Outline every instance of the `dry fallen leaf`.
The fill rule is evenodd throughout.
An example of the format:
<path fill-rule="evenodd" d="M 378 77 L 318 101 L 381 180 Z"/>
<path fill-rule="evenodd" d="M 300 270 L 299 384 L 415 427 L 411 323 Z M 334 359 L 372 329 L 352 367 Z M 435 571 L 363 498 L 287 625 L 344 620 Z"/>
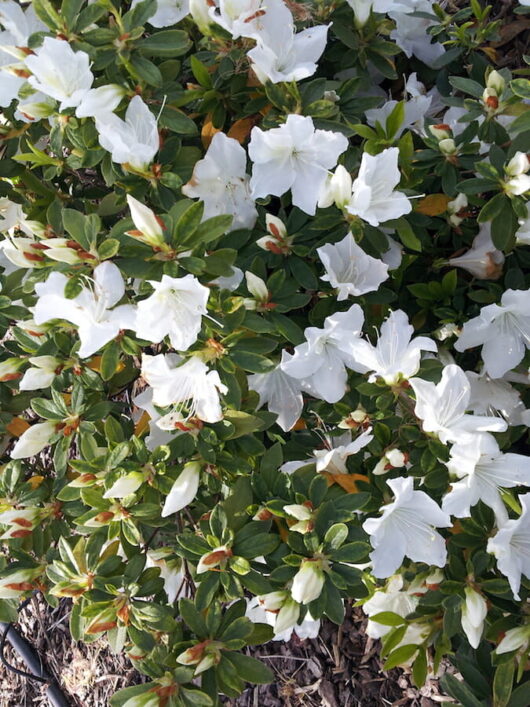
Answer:
<path fill-rule="evenodd" d="M 428 216 L 436 216 L 445 213 L 447 210 L 447 205 L 452 198 L 444 194 L 440 193 L 441 194 L 431 194 L 422 199 L 416 204 L 415 211 Z"/>

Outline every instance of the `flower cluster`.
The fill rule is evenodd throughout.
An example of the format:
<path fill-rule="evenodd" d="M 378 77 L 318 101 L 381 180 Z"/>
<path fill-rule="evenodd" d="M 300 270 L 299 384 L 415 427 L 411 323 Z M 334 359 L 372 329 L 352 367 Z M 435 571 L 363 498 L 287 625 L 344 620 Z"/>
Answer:
<path fill-rule="evenodd" d="M 268 667 L 241 651 L 246 645 L 317 636 L 322 618 L 341 624 L 349 600 L 364 608 L 369 636 L 380 640 L 386 667 L 410 666 L 416 685 L 438 671 L 443 656 L 452 655 L 459 671 L 479 684 L 478 697 L 451 674 L 441 685 L 465 705 L 487 700 L 506 705 L 513 688 L 522 702 L 530 639 L 530 458 L 527 445 L 530 420 L 530 82 L 524 68 L 511 73 L 497 53 L 502 21 L 478 2 L 454 12 L 429 0 L 352 0 L 298 3 L 281 0 L 35 0 L 31 3 L 0 1 L 0 191 L 0 424 L 2 463 L 0 474 L 0 609 L 12 617 L 20 600 L 37 590 L 50 602 L 70 598 L 76 641 L 104 635 L 115 652 L 123 651 L 150 682 L 125 689 L 110 700 L 113 707 L 210 705 L 274 677 Z"/>

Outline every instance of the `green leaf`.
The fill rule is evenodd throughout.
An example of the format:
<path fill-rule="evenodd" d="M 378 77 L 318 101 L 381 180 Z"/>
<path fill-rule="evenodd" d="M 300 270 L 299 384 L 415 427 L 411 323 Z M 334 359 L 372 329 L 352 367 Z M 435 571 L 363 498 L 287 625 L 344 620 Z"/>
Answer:
<path fill-rule="evenodd" d="M 274 673 L 262 662 L 254 658 L 232 651 L 225 651 L 224 655 L 232 664 L 241 678 L 247 682 L 258 684 L 268 684 L 274 680 Z"/>
<path fill-rule="evenodd" d="M 481 100 L 484 92 L 484 87 L 477 82 L 468 78 L 457 76 L 449 77 L 449 81 L 452 86 L 459 91 L 469 94 Z"/>
<path fill-rule="evenodd" d="M 419 649 L 418 645 L 412 644 L 406 644 L 392 651 L 386 660 L 383 666 L 383 670 L 389 670 L 410 660 Z"/>
<path fill-rule="evenodd" d="M 104 260 L 112 258 L 119 252 L 120 242 L 116 239 L 112 238 L 108 238 L 98 247 L 98 255 L 101 260 Z"/>
<path fill-rule="evenodd" d="M 101 360 L 100 373 L 103 380 L 107 381 L 115 374 L 118 367 L 120 355 L 120 348 L 118 342 L 112 340 L 105 348 Z"/>
<path fill-rule="evenodd" d="M 36 14 L 50 29 L 55 30 L 61 29 L 63 25 L 63 22 L 61 17 L 56 10 L 50 0 L 33 0 L 32 7 Z"/>
<path fill-rule="evenodd" d="M 488 201 L 481 210 L 477 218 L 479 223 L 484 223 L 490 221 L 502 211 L 506 202 L 509 202 L 509 198 L 503 193 L 497 194 Z"/>
<path fill-rule="evenodd" d="M 181 30 L 163 30 L 139 41 L 136 46 L 145 54 L 149 56 L 166 57 L 170 57 L 179 56 L 186 53 L 191 45 L 187 33 Z"/>
<path fill-rule="evenodd" d="M 230 358 L 233 362 L 244 370 L 254 373 L 265 373 L 272 370 L 276 366 L 271 360 L 260 354 L 233 349 L 230 352 Z"/>
<path fill-rule="evenodd" d="M 184 598 L 179 601 L 179 609 L 180 615 L 184 621 L 198 638 L 203 639 L 208 636 L 208 631 L 205 620 L 194 604 L 190 599 Z"/>
<path fill-rule="evenodd" d="M 238 541 L 237 536 L 233 548 L 234 555 L 250 559 L 263 555 L 266 556 L 271 553 L 277 548 L 280 541 L 279 536 L 267 533 L 258 533 L 248 538 Z"/>
<path fill-rule="evenodd" d="M 147 59 L 136 54 L 131 57 L 131 59 L 127 66 L 129 72 L 134 78 L 151 86 L 160 87 L 163 82 L 162 74 L 156 65 Z"/>
<path fill-rule="evenodd" d="M 524 99 L 530 99 L 530 80 L 523 78 L 519 78 L 511 81 L 510 83 L 510 87 L 514 94 Z"/>
<path fill-rule="evenodd" d="M 402 218 L 395 222 L 397 232 L 401 241 L 405 247 L 413 251 L 420 252 L 422 251 L 422 244 L 415 234 L 412 227 L 406 219 Z"/>
<path fill-rule="evenodd" d="M 31 401 L 31 407 L 38 416 L 45 419 L 54 420 L 62 420 L 65 416 L 65 411 L 58 406 L 53 402 L 44 398 L 36 398 Z"/>
<path fill-rule="evenodd" d="M 443 689 L 452 697 L 458 700 L 465 707 L 483 707 L 482 703 L 463 682 L 460 682 L 455 676 L 448 673 L 446 673 L 440 678 L 440 683 Z"/>
<path fill-rule="evenodd" d="M 390 626 L 400 626 L 406 623 L 405 619 L 399 615 L 393 612 L 387 611 L 370 616 L 370 620 L 383 625 Z"/>
<path fill-rule="evenodd" d="M 206 66 L 198 59 L 196 55 L 192 55 L 190 59 L 190 63 L 193 75 L 201 86 L 205 88 L 212 88 L 212 80 L 209 72 Z"/>
<path fill-rule="evenodd" d="M 412 675 L 415 686 L 419 688 L 423 686 L 427 678 L 428 670 L 426 650 L 422 648 L 419 651 L 412 668 Z"/>
<path fill-rule="evenodd" d="M 530 108 L 527 107 L 526 111 L 517 117 L 509 126 L 510 134 L 517 134 L 523 132 L 530 131 Z"/>
<path fill-rule="evenodd" d="M 493 707 L 507 707 L 512 693 L 514 679 L 515 665 L 514 659 L 501 663 L 496 667 L 493 683 Z"/>
<path fill-rule="evenodd" d="M 61 7 L 61 16 L 64 20 L 67 27 L 71 29 L 74 27 L 75 21 L 78 15 L 85 0 L 63 0 Z"/>
<path fill-rule="evenodd" d="M 193 240 L 193 236 L 202 219 L 204 208 L 204 204 L 201 200 L 190 204 L 181 215 L 176 222 L 173 240 L 175 245 L 184 245 L 188 244 Z"/>
<path fill-rule="evenodd" d="M 197 134 L 198 130 L 196 125 L 192 118 L 191 118 L 177 108 L 170 105 L 166 105 L 161 112 L 158 121 L 160 126 L 168 129 L 177 134 L 191 136 Z"/>

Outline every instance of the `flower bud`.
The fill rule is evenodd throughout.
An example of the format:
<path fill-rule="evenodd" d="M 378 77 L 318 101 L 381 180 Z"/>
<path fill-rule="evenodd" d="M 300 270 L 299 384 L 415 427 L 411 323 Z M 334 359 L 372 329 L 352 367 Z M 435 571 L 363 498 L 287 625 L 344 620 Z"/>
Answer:
<path fill-rule="evenodd" d="M 33 590 L 35 587 L 35 579 L 42 574 L 42 567 L 37 567 L 18 570 L 14 572 L 9 572 L 0 578 L 0 599 L 16 599 L 24 592 Z M 7 572 L 10 570 L 7 567 Z"/>
<path fill-rule="evenodd" d="M 433 137 L 439 141 L 446 139 L 451 137 L 451 130 L 449 125 L 443 124 L 437 124 L 429 126 L 429 130 Z"/>
<path fill-rule="evenodd" d="M 495 653 L 501 654 L 524 648 L 530 643 L 530 625 L 525 625 L 508 630 L 497 647 Z"/>
<path fill-rule="evenodd" d="M 208 0 L 190 0 L 189 5 L 189 10 L 192 17 L 201 33 L 206 36 L 210 36 L 212 26 L 216 24 L 212 19 L 209 13 L 210 4 Z"/>
<path fill-rule="evenodd" d="M 345 209 L 347 204 L 351 201 L 352 195 L 352 187 L 353 183 L 351 175 L 342 165 L 338 165 L 332 175 L 328 175 L 327 179 L 322 188 L 318 203 L 319 208 L 326 208 L 330 206 L 334 203 L 339 209 Z"/>
<path fill-rule="evenodd" d="M 495 112 L 499 107 L 499 100 L 498 95 L 495 89 L 491 88 L 486 88 L 483 93 L 483 102 L 490 112 Z"/>
<path fill-rule="evenodd" d="M 31 457 L 37 454 L 45 448 L 49 443 L 56 430 L 56 422 L 50 421 L 34 424 L 23 433 L 13 448 L 10 455 L 12 459 L 19 459 Z"/>
<path fill-rule="evenodd" d="M 438 146 L 441 153 L 447 156 L 452 156 L 456 154 L 458 150 L 457 149 L 455 142 L 452 138 L 446 138 L 439 141 Z"/>
<path fill-rule="evenodd" d="M 486 87 L 491 90 L 495 91 L 498 96 L 500 96 L 504 90 L 505 86 L 505 81 L 499 72 L 493 69 L 489 74 L 487 78 Z"/>
<path fill-rule="evenodd" d="M 190 462 L 185 464 L 183 469 L 179 476 L 174 483 L 166 499 L 161 515 L 165 517 L 182 509 L 190 503 L 195 497 L 198 490 L 200 478 L 201 465 L 197 462 Z"/>
<path fill-rule="evenodd" d="M 259 602 L 263 607 L 267 611 L 272 611 L 272 612 L 280 610 L 288 598 L 288 592 L 279 590 L 279 591 L 271 592 L 257 597 Z"/>
<path fill-rule="evenodd" d="M 0 362 L 0 382 L 4 382 L 18 379 L 22 375 L 19 370 L 24 363 L 24 358 L 11 357 Z"/>
<path fill-rule="evenodd" d="M 291 589 L 292 598 L 298 603 L 307 604 L 320 596 L 324 585 L 325 579 L 321 561 L 317 560 L 303 560 L 300 569 L 294 577 Z"/>
<path fill-rule="evenodd" d="M 460 192 L 455 199 L 447 203 L 447 211 L 449 215 L 449 222 L 456 227 L 465 219 L 464 210 L 468 205 L 468 200 L 466 195 Z"/>
<path fill-rule="evenodd" d="M 274 627 L 275 634 L 279 634 L 293 627 L 297 623 L 300 613 L 300 605 L 292 599 L 287 599 L 284 603 L 277 615 Z"/>
<path fill-rule="evenodd" d="M 131 217 L 137 230 L 125 232 L 130 236 L 135 237 L 153 247 L 159 248 L 166 245 L 163 236 L 163 229 L 158 219 L 153 211 L 129 194 L 127 196 L 127 202 L 131 213 Z"/>
<path fill-rule="evenodd" d="M 123 498 L 135 492 L 143 483 L 145 479 L 144 474 L 138 470 L 121 477 L 104 493 L 103 498 Z"/>
<path fill-rule="evenodd" d="M 220 565 L 233 555 L 232 550 L 226 546 L 221 546 L 210 552 L 205 554 L 201 557 L 197 566 L 197 574 L 200 574 Z"/>
<path fill-rule="evenodd" d="M 471 587 L 467 586 L 465 589 L 465 602 L 462 607 L 462 614 L 461 619 L 462 627 L 467 637 L 470 644 L 473 648 L 477 648 L 479 644 L 483 629 L 484 621 L 487 614 L 487 605 L 483 596 L 477 592 Z"/>
<path fill-rule="evenodd" d="M 264 302 L 268 301 L 269 297 L 269 292 L 265 282 L 259 277 L 247 270 L 245 273 L 247 288 L 258 302 Z"/>

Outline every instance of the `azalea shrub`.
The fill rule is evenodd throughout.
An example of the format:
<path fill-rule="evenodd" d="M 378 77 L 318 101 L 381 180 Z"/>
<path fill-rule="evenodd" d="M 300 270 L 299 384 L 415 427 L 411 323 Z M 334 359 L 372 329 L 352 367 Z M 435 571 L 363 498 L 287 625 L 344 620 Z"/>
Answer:
<path fill-rule="evenodd" d="M 429 0 L 369 0 L 286 2 L 282 0 L 35 0 L 31 3 L 0 0 L 0 186 L 1 326 L 0 619 L 15 622 L 19 603 L 37 590 L 52 607 L 71 598 L 70 630 L 74 639 L 89 642 L 104 637 L 114 652 L 124 652 L 148 681 L 116 693 L 112 707 L 180 707 L 217 705 L 251 685 L 272 681 L 273 672 L 247 648 L 275 640 L 315 637 L 324 618 L 341 625 L 347 604 L 362 607 L 387 669 L 402 665 L 418 686 L 437 674 L 446 693 L 465 705 L 527 706 L 530 627 L 530 459 L 528 455 L 530 332 L 530 67 L 506 65 L 497 46 L 507 19 L 481 0 L 443 8 Z M 528 7 L 516 5 L 514 22 L 527 22 Z"/>

